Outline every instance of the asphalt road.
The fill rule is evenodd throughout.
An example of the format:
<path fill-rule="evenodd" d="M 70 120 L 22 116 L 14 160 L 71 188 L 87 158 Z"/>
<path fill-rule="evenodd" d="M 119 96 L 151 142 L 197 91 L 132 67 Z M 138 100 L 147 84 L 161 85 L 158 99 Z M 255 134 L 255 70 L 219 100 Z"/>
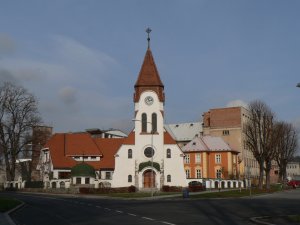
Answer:
<path fill-rule="evenodd" d="M 223 225 L 241 225 L 254 224 L 250 221 L 250 217 L 287 215 L 300 213 L 300 189 L 280 193 L 248 198 L 224 199 L 200 199 L 198 200 L 180 199 L 132 200 L 126 200 L 104 199 L 99 198 L 95 199 L 82 197 L 69 197 L 38 195 L 18 193 L 9 193 L 11 195 L 25 202 L 25 206 L 11 214 L 12 219 L 19 225 L 97 225 L 101 224 L 106 225 L 114 224 L 119 225 L 127 224 L 129 225 L 142 224 L 161 225 L 165 224 L 170 225 L 188 224 Z M 6 193 L 0 193 L 2 194 L 9 195 Z"/>

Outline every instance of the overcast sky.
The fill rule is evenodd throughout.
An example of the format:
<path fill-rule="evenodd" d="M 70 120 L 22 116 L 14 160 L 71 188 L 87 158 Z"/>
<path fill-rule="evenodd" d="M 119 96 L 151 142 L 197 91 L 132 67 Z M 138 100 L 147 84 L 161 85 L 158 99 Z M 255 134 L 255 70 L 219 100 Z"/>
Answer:
<path fill-rule="evenodd" d="M 11 81 L 24 86 L 38 98 L 40 111 L 45 124 L 53 126 L 55 132 L 81 131 L 90 128 L 118 128 L 127 132 L 133 125 L 131 120 L 134 115 L 133 95 L 134 87 L 147 47 L 145 28 L 151 27 L 151 48 L 162 80 L 165 86 L 166 99 L 165 110 L 166 123 L 174 123 L 200 121 L 203 113 L 209 109 L 244 104 L 257 99 L 265 101 L 274 111 L 279 119 L 293 123 L 300 128 L 300 88 L 295 87 L 300 80 L 300 1 L 294 0 L 283 1 L 269 0 L 238 0 L 232 1 L 190 0 L 186 1 L 156 0 L 147 1 L 141 0 L 109 0 L 105 1 L 91 0 L 42 0 L 10 1 L 0 0 L 0 82 Z"/>

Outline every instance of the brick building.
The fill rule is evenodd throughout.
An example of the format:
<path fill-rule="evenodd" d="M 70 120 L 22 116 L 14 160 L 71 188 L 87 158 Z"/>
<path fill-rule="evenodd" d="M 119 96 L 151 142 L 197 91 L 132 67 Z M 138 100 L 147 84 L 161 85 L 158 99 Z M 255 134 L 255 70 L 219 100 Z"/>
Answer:
<path fill-rule="evenodd" d="M 208 135 L 220 137 L 227 143 L 229 144 L 230 148 L 236 151 L 240 152 L 237 159 L 239 167 L 239 178 L 244 179 L 251 178 L 254 183 L 256 182 L 259 174 L 258 164 L 253 155 L 252 152 L 247 149 L 245 142 L 245 138 L 243 132 L 243 126 L 249 118 L 248 110 L 242 107 L 230 107 L 228 108 L 219 108 L 211 109 L 203 114 L 203 135 Z"/>

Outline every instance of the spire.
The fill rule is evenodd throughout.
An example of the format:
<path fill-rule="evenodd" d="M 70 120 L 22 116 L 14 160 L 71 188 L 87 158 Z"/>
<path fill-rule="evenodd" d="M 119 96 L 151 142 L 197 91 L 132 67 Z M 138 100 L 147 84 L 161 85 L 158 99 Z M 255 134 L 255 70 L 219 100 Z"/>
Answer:
<path fill-rule="evenodd" d="M 145 55 L 144 60 L 139 73 L 138 78 L 135 84 L 135 93 L 134 100 L 136 103 L 139 99 L 140 94 L 144 91 L 149 90 L 155 91 L 159 97 L 160 101 L 164 101 L 164 94 L 163 92 L 164 86 L 162 82 L 153 57 L 150 47 L 150 39 L 149 35 L 152 29 L 148 28 L 147 28 L 146 32 L 148 33 L 148 37 L 147 39 L 148 43 L 148 47 Z"/>

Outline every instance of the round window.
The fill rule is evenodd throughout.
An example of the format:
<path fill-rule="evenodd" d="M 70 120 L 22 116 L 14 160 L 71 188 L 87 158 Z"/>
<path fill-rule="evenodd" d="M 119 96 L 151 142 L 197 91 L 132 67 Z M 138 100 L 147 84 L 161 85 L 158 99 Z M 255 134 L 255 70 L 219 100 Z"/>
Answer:
<path fill-rule="evenodd" d="M 151 158 L 154 154 L 154 149 L 151 147 L 147 147 L 144 151 L 144 155 L 149 158 Z"/>

